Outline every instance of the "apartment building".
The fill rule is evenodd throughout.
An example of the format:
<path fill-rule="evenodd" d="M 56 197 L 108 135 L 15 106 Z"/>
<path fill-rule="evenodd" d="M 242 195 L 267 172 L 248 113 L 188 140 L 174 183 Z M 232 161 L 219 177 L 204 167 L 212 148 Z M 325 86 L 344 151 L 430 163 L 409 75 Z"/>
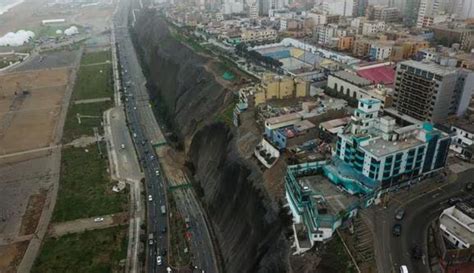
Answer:
<path fill-rule="evenodd" d="M 241 42 L 246 43 L 250 43 L 255 42 L 259 43 L 269 41 L 274 41 L 277 39 L 278 35 L 276 30 L 272 29 L 245 29 L 247 30 L 242 30 L 241 37 Z"/>
<path fill-rule="evenodd" d="M 394 99 L 394 105 L 399 112 L 406 114 L 423 121 L 438 122 L 443 122 L 449 115 L 461 115 L 466 111 L 472 95 L 472 85 L 465 82 L 471 83 L 472 76 L 472 72 L 462 71 L 458 69 L 424 61 L 420 62 L 410 60 L 402 62 L 397 65 Z"/>
<path fill-rule="evenodd" d="M 394 44 L 394 42 L 388 41 L 383 41 L 385 42 L 379 41 L 381 42 L 376 42 L 371 44 L 369 51 L 369 55 L 371 60 L 374 61 L 382 61 L 386 60 L 390 58 L 392 54 L 392 48 Z"/>
<path fill-rule="evenodd" d="M 367 15 L 366 17 L 370 20 L 377 20 L 382 21 L 386 23 L 391 23 L 396 22 L 400 20 L 400 13 L 398 8 L 394 7 L 390 7 L 379 5 L 369 5 L 367 9 Z"/>
<path fill-rule="evenodd" d="M 429 28 L 433 31 L 435 40 L 441 43 L 446 46 L 450 46 L 454 43 L 460 43 L 460 49 L 467 50 L 474 48 L 474 26 L 469 26 L 462 24 L 436 24 L 438 25 L 433 25 Z"/>
<path fill-rule="evenodd" d="M 262 76 L 261 83 L 255 87 L 255 92 L 254 96 L 255 100 L 255 105 L 263 103 L 271 99 L 280 99 L 302 97 L 309 95 L 309 82 L 299 78 L 295 78 L 288 76 L 279 76 L 271 73 L 267 73 Z"/>
<path fill-rule="evenodd" d="M 348 165 L 357 173 L 362 174 L 363 178 L 358 182 L 369 188 L 380 186 L 385 189 L 403 182 L 418 178 L 441 169 L 445 166 L 446 160 L 451 139 L 448 133 L 436 129 L 429 123 L 423 123 L 408 116 L 399 114 L 395 111 L 386 110 L 384 116 L 379 116 L 382 102 L 372 99 L 361 99 L 357 108 L 352 116 L 352 121 L 343 133 L 339 133 L 335 153 L 335 157 L 340 160 L 343 165 Z"/>

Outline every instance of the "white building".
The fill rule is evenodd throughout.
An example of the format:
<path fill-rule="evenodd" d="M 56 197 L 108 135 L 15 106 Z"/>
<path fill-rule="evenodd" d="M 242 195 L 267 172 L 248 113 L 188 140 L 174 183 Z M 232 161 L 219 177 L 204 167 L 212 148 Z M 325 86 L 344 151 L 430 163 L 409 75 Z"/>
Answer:
<path fill-rule="evenodd" d="M 457 153 L 462 155 L 468 158 L 472 158 L 472 155 L 470 149 L 468 149 L 474 142 L 474 123 L 467 120 L 459 120 L 454 123 L 451 127 L 451 129 L 454 133 L 453 139 L 450 148 Z"/>
<path fill-rule="evenodd" d="M 443 0 L 421 0 L 418 12 L 417 23 L 417 27 L 421 28 L 422 27 L 427 27 L 431 26 L 434 22 L 434 18 L 438 16 L 441 11 L 443 7 Z M 437 18 L 438 23 L 441 19 L 440 18 Z"/>
<path fill-rule="evenodd" d="M 325 13 L 332 15 L 339 15 L 343 16 L 350 17 L 353 15 L 353 7 L 354 1 L 352 0 L 325 0 L 322 4 L 322 8 Z"/>
<path fill-rule="evenodd" d="M 317 26 L 316 31 L 317 29 L 317 33 L 318 41 L 317 39 L 318 44 L 322 45 L 326 45 L 330 43 L 331 39 L 336 36 L 336 31 L 338 27 L 337 25 L 333 24 L 330 24 L 326 25 L 321 25 Z"/>
<path fill-rule="evenodd" d="M 457 19 L 465 20 L 466 19 L 470 18 L 474 18 L 474 1 L 470 0 L 453 0 L 453 13 L 456 15 Z"/>
<path fill-rule="evenodd" d="M 355 74 L 345 71 L 339 71 L 329 75 L 328 80 L 327 86 L 332 89 L 342 94 L 353 98 L 360 99 L 366 98 L 367 99 L 376 99 L 382 101 L 381 108 L 388 107 L 391 105 L 391 95 L 394 91 L 392 89 L 384 87 L 380 85 L 373 85 L 370 81 Z"/>
<path fill-rule="evenodd" d="M 387 109 L 383 112 L 387 115 L 379 117 L 381 104 L 379 100 L 367 99 L 360 99 L 358 107 L 352 116 L 352 121 L 342 134 L 338 134 L 335 156 L 340 160 L 341 164 L 348 164 L 357 172 L 362 174 L 364 178 L 360 177 L 358 181 L 367 187 L 373 188 L 378 186 L 390 188 L 400 183 L 412 181 L 416 178 L 420 179 L 430 173 L 438 171 L 445 167 L 451 137 L 447 133 L 435 128 L 429 123 L 424 123 L 405 115 L 400 114 L 392 109 Z"/>
<path fill-rule="evenodd" d="M 365 35 L 369 36 L 372 35 L 385 31 L 385 26 L 386 28 L 385 22 L 381 21 L 368 21 L 362 23 L 362 34 Z"/>
<path fill-rule="evenodd" d="M 369 50 L 369 55 L 372 61 L 373 60 L 382 61 L 386 60 L 390 57 L 392 53 L 392 49 L 393 45 L 390 43 L 372 43 Z"/>
<path fill-rule="evenodd" d="M 243 2 L 239 2 L 232 0 L 226 0 L 223 4 L 222 13 L 225 15 L 229 15 L 235 13 L 242 13 L 244 9 L 243 4 Z"/>
<path fill-rule="evenodd" d="M 318 13 L 308 13 L 307 18 L 312 19 L 315 26 L 319 25 L 323 25 L 327 23 L 327 15 Z"/>
<path fill-rule="evenodd" d="M 459 203 L 454 206 L 448 208 L 443 211 L 439 218 L 440 228 L 443 232 L 443 236 L 455 247 L 459 249 L 465 249 L 474 246 L 474 199 L 472 199 L 467 201 Z"/>

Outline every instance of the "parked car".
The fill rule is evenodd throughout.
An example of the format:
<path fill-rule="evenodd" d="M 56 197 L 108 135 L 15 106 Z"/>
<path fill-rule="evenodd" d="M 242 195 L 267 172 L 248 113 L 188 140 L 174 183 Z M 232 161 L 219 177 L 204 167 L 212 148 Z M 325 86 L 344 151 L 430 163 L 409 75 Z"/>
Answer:
<path fill-rule="evenodd" d="M 153 200 L 152 195 L 148 195 L 148 200 L 151 202 Z"/>
<path fill-rule="evenodd" d="M 157 265 L 162 265 L 163 261 L 162 263 L 162 257 L 161 256 L 157 256 Z"/>
<path fill-rule="evenodd" d="M 399 236 L 401 235 L 401 231 L 402 227 L 400 223 L 399 225 L 398 223 L 394 225 L 392 229 L 392 233 L 393 235 L 398 237 Z"/>
<path fill-rule="evenodd" d="M 401 220 L 403 219 L 405 214 L 405 210 L 401 208 L 397 210 L 395 215 L 395 219 L 400 221 Z"/>

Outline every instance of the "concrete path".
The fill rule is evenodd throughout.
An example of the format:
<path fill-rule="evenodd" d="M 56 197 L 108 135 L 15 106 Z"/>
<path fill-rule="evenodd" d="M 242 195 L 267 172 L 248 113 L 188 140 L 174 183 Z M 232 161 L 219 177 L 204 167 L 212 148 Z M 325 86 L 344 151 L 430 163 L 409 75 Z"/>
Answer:
<path fill-rule="evenodd" d="M 140 181 L 143 177 L 139 166 L 135 149 L 129 130 L 126 124 L 126 120 L 124 110 L 119 106 L 108 110 L 104 114 L 104 135 L 106 140 L 108 153 L 109 154 L 111 175 L 114 180 L 127 182 L 130 186 L 130 215 L 128 251 L 127 256 L 126 272 L 140 272 L 138 257 L 140 242 L 139 238 L 140 232 L 140 226 L 144 218 L 144 205 L 141 196 L 142 186 Z"/>
<path fill-rule="evenodd" d="M 57 150 L 55 149 L 61 148 L 61 145 L 54 145 L 50 146 L 41 148 L 34 149 L 18 152 L 0 155 L 0 159 L 2 159 L 12 157 L 21 156 L 27 154 L 35 153 L 52 150 Z"/>
<path fill-rule="evenodd" d="M 67 234 L 74 233 L 79 233 L 90 230 L 103 229 L 121 225 L 127 222 L 122 220 L 126 218 L 126 213 L 120 213 L 118 214 L 114 214 L 95 217 L 78 219 L 70 221 L 58 223 L 52 225 L 49 230 L 48 235 L 52 237 L 59 237 Z"/>
<path fill-rule="evenodd" d="M 89 99 L 78 100 L 74 101 L 74 104 L 83 104 L 94 103 L 110 101 L 112 99 L 109 97 L 105 97 L 101 98 Z"/>

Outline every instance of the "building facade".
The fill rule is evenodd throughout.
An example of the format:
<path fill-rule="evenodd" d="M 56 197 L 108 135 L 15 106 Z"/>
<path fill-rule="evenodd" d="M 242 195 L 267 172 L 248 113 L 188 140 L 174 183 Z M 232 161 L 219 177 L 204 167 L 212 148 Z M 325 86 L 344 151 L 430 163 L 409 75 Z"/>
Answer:
<path fill-rule="evenodd" d="M 452 115 L 460 115 L 464 113 L 467 108 L 470 99 L 464 104 L 461 99 L 472 96 L 472 87 L 464 83 L 467 77 L 471 77 L 472 73 L 461 73 L 458 69 L 439 65 L 434 63 L 411 61 L 400 62 L 397 66 L 394 99 L 394 105 L 398 111 L 423 121 L 438 122 L 442 122 L 448 117 Z"/>
<path fill-rule="evenodd" d="M 422 123 L 406 116 L 392 116 L 388 115 L 379 117 L 379 113 L 381 105 L 380 101 L 371 99 L 361 99 L 357 108 L 352 116 L 352 122 L 338 137 L 338 141 L 336 147 L 335 156 L 370 181 L 372 185 L 377 185 L 383 188 L 390 188 L 404 181 L 410 181 L 441 169 L 445 166 L 447 156 L 451 138 L 449 134 L 434 128 L 430 123 Z M 393 115 L 393 112 L 385 112 Z"/>
<path fill-rule="evenodd" d="M 439 225 L 442 232 L 444 238 L 449 241 L 451 245 L 458 249 L 466 249 L 470 248 L 474 246 L 474 197 L 466 201 L 458 203 L 454 206 L 448 208 L 443 211 L 439 218 Z"/>

